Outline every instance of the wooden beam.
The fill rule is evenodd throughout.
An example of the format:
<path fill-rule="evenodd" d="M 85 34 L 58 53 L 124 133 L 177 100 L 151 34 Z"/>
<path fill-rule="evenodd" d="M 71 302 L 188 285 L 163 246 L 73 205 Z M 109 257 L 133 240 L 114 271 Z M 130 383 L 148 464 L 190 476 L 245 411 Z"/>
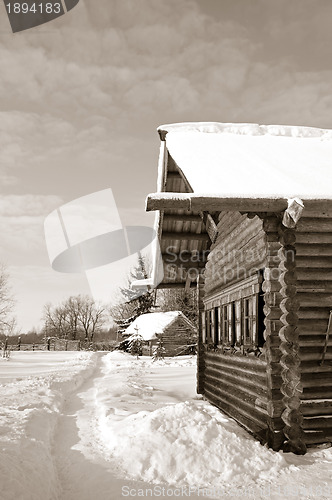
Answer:
<path fill-rule="evenodd" d="M 167 222 L 201 222 L 202 220 L 200 216 L 199 215 L 189 214 L 166 214 L 165 212 L 164 217 L 164 221 Z"/>
<path fill-rule="evenodd" d="M 286 198 L 270 197 L 253 198 L 200 195 L 192 193 L 154 193 L 147 196 L 146 209 L 148 211 L 170 209 L 182 209 L 190 211 L 228 211 L 251 212 L 259 213 L 264 212 L 281 212 L 288 208 L 288 203 Z M 326 211 L 332 207 L 332 199 L 303 199 L 306 209 L 316 211 Z"/>
<path fill-rule="evenodd" d="M 207 211 L 201 211 L 200 214 L 202 220 L 205 226 L 207 232 L 210 238 L 212 243 L 214 243 L 217 237 L 218 233 L 218 231 L 217 226 L 212 217 Z"/>
<path fill-rule="evenodd" d="M 206 241 L 210 239 L 208 234 L 206 233 L 191 233 L 177 232 L 163 231 L 161 238 L 163 240 L 195 240 Z"/>
<path fill-rule="evenodd" d="M 164 214 L 164 218 L 165 222 L 203 222 L 205 226 L 207 232 L 212 242 L 215 241 L 218 233 L 217 226 L 213 218 L 209 213 L 205 211 L 200 211 L 199 215 L 189 214 Z"/>

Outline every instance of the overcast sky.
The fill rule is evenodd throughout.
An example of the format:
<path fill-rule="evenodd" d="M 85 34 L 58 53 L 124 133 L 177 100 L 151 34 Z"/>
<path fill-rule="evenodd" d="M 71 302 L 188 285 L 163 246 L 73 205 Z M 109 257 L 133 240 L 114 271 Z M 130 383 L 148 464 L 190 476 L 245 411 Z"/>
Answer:
<path fill-rule="evenodd" d="M 188 121 L 251 122 L 266 124 L 290 124 L 332 128 L 332 1 L 326 0 L 80 0 L 78 6 L 64 16 L 43 26 L 13 35 L 2 2 L 0 6 L 1 113 L 0 128 L 0 208 L 1 260 L 9 269 L 17 301 L 16 312 L 23 331 L 39 323 L 44 302 L 56 302 L 69 295 L 89 291 L 84 276 L 55 273 L 50 266 L 44 241 L 43 222 L 48 213 L 63 203 L 111 186 L 123 224 L 152 224 L 151 214 L 144 214 L 144 201 L 147 193 L 155 191 L 159 142 L 156 129 L 159 124 Z"/>

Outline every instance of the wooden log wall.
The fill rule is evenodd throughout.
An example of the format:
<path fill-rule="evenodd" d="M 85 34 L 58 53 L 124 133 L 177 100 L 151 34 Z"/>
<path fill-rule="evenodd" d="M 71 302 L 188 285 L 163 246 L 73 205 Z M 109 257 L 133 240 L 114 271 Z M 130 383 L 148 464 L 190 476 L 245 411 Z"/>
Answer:
<path fill-rule="evenodd" d="M 199 349 L 199 372 L 198 383 L 200 390 L 209 401 L 234 418 L 264 443 L 268 441 L 268 409 L 267 364 L 265 359 L 253 356 L 235 355 L 221 352 L 218 348 L 211 350 L 205 345 L 201 345 Z M 237 212 L 222 212 L 219 217 L 218 230 L 218 236 L 215 243 L 211 247 L 205 273 L 205 302 L 218 292 L 253 275 L 266 266 L 266 244 L 262 221 L 257 216 L 252 219 Z M 281 427 L 281 419 L 279 415 L 279 424 Z"/>
<path fill-rule="evenodd" d="M 281 246 L 279 253 L 280 257 L 280 266 L 279 264 L 281 289 L 280 291 L 282 299 L 280 305 L 282 313 L 281 320 L 282 326 L 279 332 L 280 342 L 280 348 L 282 355 L 280 360 L 282 380 L 281 389 L 285 409 L 281 415 L 285 425 L 283 429 L 286 440 L 283 446 L 284 451 L 293 452 L 297 454 L 306 454 L 306 446 L 303 439 L 303 417 L 300 410 L 300 399 L 302 391 L 300 368 L 298 318 L 297 312 L 299 308 L 299 304 L 297 300 L 297 284 L 295 250 L 294 246 L 296 237 L 294 229 L 286 229 L 281 224 L 279 234 Z"/>
<path fill-rule="evenodd" d="M 318 213 L 314 214 L 305 212 L 296 227 L 296 241 L 297 295 L 300 306 L 298 313 L 299 338 L 301 366 L 301 381 L 303 388 L 303 392 L 301 396 L 301 411 L 303 415 L 303 426 L 306 444 L 310 445 L 332 441 L 332 340 L 330 336 L 324 361 L 321 365 L 330 311 L 332 307 L 332 213 Z"/>
<path fill-rule="evenodd" d="M 205 280 L 203 276 L 199 275 L 197 279 L 197 290 L 196 297 L 197 303 L 198 325 L 198 336 L 197 359 L 197 374 L 196 379 L 197 383 L 197 387 L 196 389 L 198 394 L 204 394 L 205 367 L 204 356 L 205 351 L 204 347 L 202 343 L 203 333 L 203 321 L 204 301 L 204 290 Z"/>
<path fill-rule="evenodd" d="M 197 333 L 185 322 L 180 318 L 173 322 L 163 333 L 157 336 L 161 338 L 166 352 L 165 353 L 166 356 L 178 356 L 176 355 L 186 354 L 186 346 L 192 343 L 197 341 Z"/>
<path fill-rule="evenodd" d="M 205 346 L 204 361 L 205 367 L 204 390 L 205 397 L 212 403 L 235 419 L 252 433 L 262 442 L 267 442 L 267 410 L 268 402 L 267 397 L 266 374 L 266 362 L 254 357 L 235 356 L 224 354 L 219 352 L 209 351 Z"/>
<path fill-rule="evenodd" d="M 307 445 L 332 442 L 332 335 L 328 342 L 324 363 L 321 363 L 332 304 L 332 213 L 315 213 L 305 211 L 294 232 L 295 242 L 288 239 L 290 233 L 281 224 L 281 215 L 261 214 L 261 220 L 256 217 L 251 220 L 246 216 L 238 213 L 221 212 L 219 220 L 217 241 L 212 245 L 205 272 L 205 300 L 209 301 L 213 296 L 237 282 L 241 282 L 255 268 L 264 270 L 264 283 L 263 281 L 265 325 L 263 357 L 255 358 L 236 356 L 203 345 L 199 359 L 200 369 L 199 382 L 201 391 L 207 399 L 237 420 L 259 438 L 277 450 L 283 446 L 298 453 L 304 453 Z"/>
<path fill-rule="evenodd" d="M 211 247 L 205 273 L 205 292 L 207 297 L 217 290 L 221 290 L 225 287 L 249 277 L 258 269 L 265 267 L 266 249 L 264 234 L 262 226 L 262 221 L 257 217 L 250 219 L 245 215 L 243 215 L 238 212 L 220 212 L 218 227 L 218 236 L 215 243 Z"/>
<path fill-rule="evenodd" d="M 281 361 L 280 341 L 279 332 L 282 325 L 280 304 L 282 299 L 280 291 L 281 287 L 279 278 L 280 252 L 281 246 L 278 231 L 280 224 L 280 218 L 274 215 L 270 215 L 263 218 L 263 227 L 265 234 L 266 247 L 267 251 L 266 266 L 264 270 L 264 281 L 262 286 L 264 294 L 264 323 L 265 327 L 264 336 L 265 342 L 263 350 L 267 365 L 266 374 L 267 378 L 268 414 L 268 431 L 267 442 L 270 447 L 276 450 L 281 448 L 285 438 L 283 430 L 284 426 L 282 416 L 285 406 L 281 390 L 282 380 L 280 359 Z"/>

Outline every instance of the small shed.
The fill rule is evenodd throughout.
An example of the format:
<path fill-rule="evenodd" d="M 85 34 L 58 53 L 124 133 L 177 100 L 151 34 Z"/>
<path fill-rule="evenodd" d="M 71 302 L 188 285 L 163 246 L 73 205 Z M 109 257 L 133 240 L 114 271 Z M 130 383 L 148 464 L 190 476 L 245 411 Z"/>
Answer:
<path fill-rule="evenodd" d="M 251 124 L 185 123 L 158 127 L 161 143 L 158 173 L 158 191 L 147 197 L 147 210 L 157 210 L 156 227 L 159 237 L 165 277 L 158 286 L 167 288 L 196 286 L 198 291 L 199 324 L 197 390 L 209 401 L 234 418 L 258 439 L 274 449 L 304 454 L 309 445 L 332 442 L 332 131 L 306 127 L 268 126 Z"/>
<path fill-rule="evenodd" d="M 147 313 L 142 315 L 135 319 L 133 323 L 125 330 L 124 334 L 129 335 L 138 334 L 142 336 L 145 342 L 145 346 L 143 349 L 143 354 L 152 355 L 154 346 L 161 340 L 164 348 L 166 356 L 174 356 L 188 353 L 189 346 L 197 342 L 197 330 L 193 323 L 180 311 L 170 311 L 168 312 L 163 312 Z"/>

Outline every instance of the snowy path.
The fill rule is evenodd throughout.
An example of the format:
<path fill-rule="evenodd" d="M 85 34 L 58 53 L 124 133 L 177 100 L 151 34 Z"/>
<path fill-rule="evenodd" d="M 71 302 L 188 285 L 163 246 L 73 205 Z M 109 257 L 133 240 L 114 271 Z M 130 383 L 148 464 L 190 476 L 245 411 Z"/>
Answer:
<path fill-rule="evenodd" d="M 158 486 L 155 496 L 149 495 L 149 490 L 154 487 L 150 483 L 125 479 L 115 460 L 105 456 L 107 447 L 98 431 L 101 416 L 100 408 L 111 402 L 105 394 L 108 386 L 107 382 L 112 382 L 112 389 L 109 395 L 112 399 L 122 399 L 123 394 L 114 389 L 124 376 L 113 372 L 109 373 L 105 367 L 105 355 L 100 353 L 94 373 L 80 388 L 77 393 L 71 394 L 63 407 L 55 433 L 54 459 L 58 473 L 59 487 L 59 500 L 117 500 L 138 495 L 142 491 L 147 492 L 149 498 L 156 498 L 162 496 L 162 487 L 166 496 L 168 490 L 168 497 L 177 491 L 169 489 L 166 484 Z M 131 406 L 131 410 L 137 411 L 137 405 L 145 407 L 149 405 L 143 394 L 144 390 L 149 395 L 152 388 L 143 382 L 144 375 L 144 363 L 128 372 L 126 384 L 133 389 L 135 396 L 132 401 L 128 400 L 128 393 L 122 402 L 126 406 Z M 177 403 L 181 398 L 181 391 L 177 398 L 173 392 L 162 388 L 166 380 L 159 380 L 164 402 L 149 401 L 155 407 L 163 406 L 167 402 Z M 196 500 L 203 498 L 191 492 L 190 498 Z M 186 392 L 186 379 L 182 391 Z M 185 487 L 182 491 L 185 493 L 189 491 Z M 138 395 L 142 395 L 142 399 L 137 399 Z M 130 456 L 130 448 L 126 450 Z"/>
<path fill-rule="evenodd" d="M 124 482 L 115 477 L 110 463 L 104 460 L 96 451 L 96 442 L 88 441 L 95 435 L 96 415 L 95 397 L 96 387 L 102 376 L 101 368 L 102 356 L 100 355 L 94 374 L 80 388 L 77 394 L 72 394 L 65 403 L 56 430 L 54 455 L 59 477 L 60 495 L 60 500 L 92 500 L 111 500 L 121 498 L 121 488 Z M 82 436 L 84 444 L 84 454 L 78 449 L 81 438 L 78 431 L 87 433 Z M 84 421 L 83 427 L 79 430 L 77 424 L 78 417 L 82 425 Z"/>

